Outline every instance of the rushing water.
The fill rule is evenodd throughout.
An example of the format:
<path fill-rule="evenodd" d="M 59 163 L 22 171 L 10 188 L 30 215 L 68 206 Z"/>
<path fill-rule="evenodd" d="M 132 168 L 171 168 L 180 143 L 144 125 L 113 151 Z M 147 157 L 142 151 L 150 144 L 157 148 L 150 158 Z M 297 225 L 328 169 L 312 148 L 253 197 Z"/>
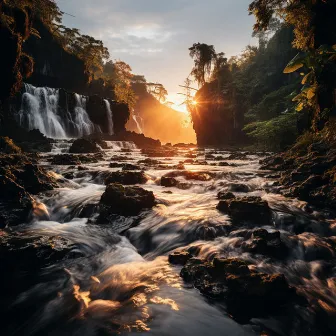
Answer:
<path fill-rule="evenodd" d="M 104 102 L 106 106 L 107 113 L 108 131 L 109 134 L 112 135 L 114 134 L 113 119 L 113 113 L 111 109 L 111 105 L 109 101 L 106 99 L 104 99 Z"/>
<path fill-rule="evenodd" d="M 123 155 L 127 163 L 135 163 L 146 158 L 132 143 L 107 142 L 109 149 L 105 151 L 105 160 L 98 163 L 84 165 L 90 169 L 84 172 L 64 165 L 51 167 L 64 187 L 42 195 L 37 200 L 41 206 L 32 223 L 19 229 L 20 235 L 65 238 L 73 243 L 73 253 L 80 256 L 75 259 L 69 259 L 44 268 L 41 273 L 25 274 L 22 281 L 32 276 L 25 290 L 19 293 L 7 308 L 15 321 L 4 332 L 15 335 L 75 335 L 88 336 L 121 334 L 133 335 L 227 335 L 325 335 L 314 330 L 314 312 L 296 310 L 297 317 L 276 316 L 253 320 L 247 325 L 238 324 L 226 314 L 225 307 L 208 300 L 196 290 L 182 281 L 179 276 L 180 267 L 169 265 L 167 255 L 174 250 L 184 247 L 194 247 L 201 258 L 210 258 L 217 254 L 226 257 L 240 257 L 252 263 L 257 270 L 268 273 L 284 273 L 291 284 L 295 286 L 305 297 L 321 307 L 324 314 L 331 317 L 328 322 L 335 327 L 332 317 L 336 306 L 335 265 L 329 261 L 334 259 L 334 252 L 329 241 L 334 240 L 336 222 L 325 217 L 324 212 L 307 212 L 305 203 L 269 192 L 274 182 L 273 177 L 259 173 L 259 155 L 248 155 L 242 160 L 229 160 L 230 166 L 222 166 L 207 164 L 185 164 L 186 170 L 210 172 L 214 178 L 205 182 L 188 180 L 183 189 L 160 187 L 160 177 L 174 170 L 152 167 L 145 170 L 150 180 L 143 187 L 154 192 L 159 204 L 151 210 L 132 218 L 117 217 L 115 225 L 94 225 L 86 218 L 77 218 L 85 205 L 98 202 L 105 189 L 103 182 L 104 172 L 119 170 L 108 166 L 112 155 Z M 268 201 L 273 211 L 273 221 L 264 227 L 269 230 L 280 229 L 282 239 L 290 248 L 291 254 L 281 261 L 243 252 L 239 244 L 242 239 L 234 229 L 228 233 L 226 227 L 231 225 L 229 217 L 217 211 L 217 192 L 237 182 L 246 184 L 250 190 L 248 194 L 261 196 Z M 191 156 L 189 149 L 179 149 L 179 154 L 172 158 L 155 158 L 165 165 L 173 166 Z M 64 141 L 57 144 L 50 155 L 67 150 L 68 143 Z M 193 149 L 192 154 L 197 156 L 197 160 L 204 160 L 208 151 Z M 70 171 L 75 172 L 75 178 L 69 181 L 62 176 Z M 230 153 L 218 150 L 214 156 L 222 155 L 225 162 Z M 210 231 L 214 233 L 210 239 L 206 233 Z M 265 329 L 270 331 L 266 334 L 260 331 Z M 251 230 L 247 226 L 238 229 Z M 300 232 L 297 227 L 306 228 Z M 186 182 L 181 176 L 177 178 Z"/>

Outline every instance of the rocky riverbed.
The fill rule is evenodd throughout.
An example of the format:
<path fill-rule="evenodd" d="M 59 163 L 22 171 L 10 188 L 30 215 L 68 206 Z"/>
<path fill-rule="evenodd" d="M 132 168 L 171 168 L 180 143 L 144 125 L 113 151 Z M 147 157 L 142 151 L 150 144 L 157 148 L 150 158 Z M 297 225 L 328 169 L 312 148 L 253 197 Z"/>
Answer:
<path fill-rule="evenodd" d="M 133 142 L 109 141 L 89 144 L 64 140 L 53 141 L 51 152 L 40 154 L 25 154 L 7 138 L 1 141 L 0 202 L 1 211 L 0 250 L 0 283 L 3 293 L 0 308 L 2 319 L 0 335 L 112 335 L 116 334 L 183 335 L 305 335 L 322 336 L 335 334 L 336 294 L 336 222 L 331 203 L 315 202 L 316 198 L 295 198 L 298 194 L 287 192 L 286 172 L 280 180 L 280 172 L 287 159 L 271 157 L 271 153 L 230 152 L 218 149 L 204 149 L 188 146 L 161 146 L 139 149 Z M 297 173 L 303 174 L 301 184 L 310 178 L 303 165 Z M 316 160 L 316 170 L 323 162 L 322 158 Z M 306 155 L 314 155 L 314 148 L 310 148 Z"/>

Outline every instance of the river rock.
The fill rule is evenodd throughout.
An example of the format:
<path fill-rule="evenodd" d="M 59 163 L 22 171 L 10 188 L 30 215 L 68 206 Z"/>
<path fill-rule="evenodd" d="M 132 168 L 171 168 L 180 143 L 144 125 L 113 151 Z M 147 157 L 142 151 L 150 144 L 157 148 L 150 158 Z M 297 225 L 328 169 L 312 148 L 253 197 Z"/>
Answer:
<path fill-rule="evenodd" d="M 124 164 L 123 163 L 115 162 L 110 162 L 109 167 L 112 168 L 123 168 Z"/>
<path fill-rule="evenodd" d="M 283 259 L 287 257 L 289 251 L 285 243 L 281 240 L 281 236 L 279 231 L 269 232 L 264 229 L 258 229 L 253 231 L 251 239 L 244 243 L 242 247 L 244 251 L 256 254 L 261 254 L 267 256 L 273 257 L 279 259 Z"/>
<path fill-rule="evenodd" d="M 185 281 L 190 282 L 205 295 L 211 298 L 225 302 L 229 314 L 241 322 L 247 322 L 252 318 L 266 316 L 270 313 L 279 311 L 285 306 L 299 301 L 296 290 L 288 285 L 286 278 L 281 274 L 265 274 L 250 270 L 247 263 L 241 259 L 231 258 L 216 258 L 211 262 L 194 258 L 190 258 L 181 271 L 181 276 Z"/>
<path fill-rule="evenodd" d="M 168 187 L 175 187 L 177 186 L 179 182 L 175 178 L 169 177 L 162 177 L 161 180 L 161 186 Z"/>
<path fill-rule="evenodd" d="M 82 138 L 83 139 L 76 139 L 71 146 L 69 150 L 69 153 L 96 153 L 101 152 L 101 150 L 97 145 L 96 141 Z"/>
<path fill-rule="evenodd" d="M 235 153 L 233 153 L 229 155 L 230 156 L 225 159 L 227 160 L 245 160 L 247 158 L 245 153 L 237 152 Z"/>
<path fill-rule="evenodd" d="M 217 198 L 220 200 L 228 200 L 235 199 L 236 197 L 232 192 L 222 191 L 221 191 L 217 194 Z"/>
<path fill-rule="evenodd" d="M 98 153 L 94 154 L 89 154 L 85 155 L 81 154 L 61 154 L 55 155 L 52 159 L 51 163 L 57 165 L 72 165 L 74 166 L 84 164 L 94 163 L 98 163 L 99 161 L 104 160 L 103 154 L 101 153 Z"/>
<path fill-rule="evenodd" d="M 159 164 L 161 164 L 161 162 L 157 160 L 148 158 L 147 158 L 143 160 L 139 160 L 138 163 L 139 164 L 143 164 L 147 166 L 155 166 Z"/>
<path fill-rule="evenodd" d="M 171 264 L 180 265 L 184 266 L 187 262 L 188 260 L 192 258 L 192 255 L 187 251 L 175 251 L 169 255 L 168 260 Z"/>
<path fill-rule="evenodd" d="M 128 171 L 141 170 L 141 167 L 137 165 L 131 164 L 124 164 L 122 168 L 123 171 Z"/>
<path fill-rule="evenodd" d="M 101 198 L 100 203 L 101 210 L 100 211 L 100 217 L 101 219 L 105 217 L 110 214 L 116 214 L 120 215 L 129 216 L 137 215 L 143 210 L 152 208 L 155 204 L 155 198 L 153 192 L 144 189 L 136 186 L 132 187 L 125 187 L 118 183 L 112 183 L 107 186 L 105 191 Z"/>
<path fill-rule="evenodd" d="M 155 148 L 148 148 L 146 149 L 142 149 L 141 153 L 149 157 L 164 157 L 162 158 L 168 157 L 172 157 L 176 155 L 177 155 L 177 151 L 173 149 Z"/>
<path fill-rule="evenodd" d="M 56 165 L 80 165 L 81 163 L 81 162 L 77 156 L 69 154 L 57 154 L 59 155 L 55 155 L 52 159 L 51 164 Z"/>
<path fill-rule="evenodd" d="M 115 172 L 112 172 L 107 176 L 105 180 L 105 184 L 107 185 L 111 183 L 118 183 L 126 185 L 143 184 L 147 182 L 148 178 L 144 172 L 128 171 L 119 171 Z"/>
<path fill-rule="evenodd" d="M 14 181 L 10 176 L 0 175 L 0 228 L 16 225 L 26 222 L 33 208 L 34 201 L 31 196 L 27 193 L 23 187 Z"/>
<path fill-rule="evenodd" d="M 271 220 L 271 211 L 269 207 L 267 202 L 256 196 L 251 196 L 247 197 L 238 197 L 234 199 L 225 200 L 221 200 L 217 206 L 217 209 L 222 212 L 228 213 L 231 217 L 233 221 L 243 221 L 252 222 L 258 224 L 268 224 Z"/>
<path fill-rule="evenodd" d="M 231 192 L 232 191 L 235 192 L 248 193 L 250 190 L 249 186 L 245 185 L 246 184 L 236 183 L 232 183 L 229 188 Z"/>
<path fill-rule="evenodd" d="M 44 191 L 51 190 L 57 187 L 57 180 L 44 170 L 44 169 L 33 164 L 27 164 L 21 169 L 16 170 L 15 175 L 17 180 L 20 184 L 24 186 L 25 190 L 33 194 L 37 194 Z"/>
<path fill-rule="evenodd" d="M 201 172 L 193 172 L 187 171 L 186 173 L 185 171 L 184 177 L 188 180 L 206 181 L 208 181 L 212 179 L 212 178 L 209 174 Z"/>

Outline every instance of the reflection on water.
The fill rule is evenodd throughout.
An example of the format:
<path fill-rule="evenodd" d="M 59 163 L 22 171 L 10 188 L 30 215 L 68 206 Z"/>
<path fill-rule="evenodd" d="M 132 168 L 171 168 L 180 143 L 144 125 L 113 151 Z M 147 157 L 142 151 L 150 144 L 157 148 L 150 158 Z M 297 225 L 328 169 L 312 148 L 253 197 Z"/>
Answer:
<path fill-rule="evenodd" d="M 60 241 L 71 257 L 54 258 L 47 263 L 32 268 L 18 274 L 18 288 L 6 296 L 7 309 L 3 308 L 5 321 L 2 325 L 5 335 L 78 335 L 87 336 L 121 334 L 172 335 L 307 335 L 300 323 L 314 324 L 313 312 L 298 312 L 298 325 L 291 324 L 287 318 L 279 317 L 251 321 L 249 325 L 239 325 L 225 313 L 225 307 L 209 301 L 180 279 L 179 268 L 168 264 L 167 255 L 175 250 L 188 249 L 196 256 L 210 260 L 219 255 L 225 257 L 240 257 L 250 262 L 255 269 L 268 273 L 283 273 L 292 284 L 323 314 L 325 321 L 331 325 L 331 317 L 335 315 L 336 300 L 335 239 L 335 222 L 323 217 L 319 212 L 305 211 L 306 204 L 297 200 L 292 200 L 270 192 L 273 181 L 260 175 L 258 169 L 260 156 L 248 155 L 242 160 L 227 160 L 230 166 L 214 165 L 228 158 L 230 153 L 218 151 L 210 155 L 223 157 L 220 161 L 212 160 L 205 161 L 210 151 L 179 149 L 178 155 L 172 158 L 153 158 L 160 161 L 160 165 L 143 166 L 150 179 L 143 187 L 154 192 L 159 205 L 135 218 L 116 217 L 114 225 L 94 225 L 94 216 L 88 219 L 82 209 L 98 202 L 105 189 L 103 182 L 106 172 L 119 170 L 121 168 L 109 168 L 109 159 L 115 155 L 124 155 L 125 162 L 135 164 L 146 157 L 132 144 L 110 142 L 105 153 L 106 161 L 86 165 L 87 170 L 82 171 L 66 166 L 57 166 L 55 176 L 64 180 L 63 187 L 40 196 L 36 201 L 33 219 L 29 226 L 24 226 L 15 233 L 23 240 L 38 236 L 45 237 L 52 241 L 52 247 L 57 249 Z M 217 193 L 222 190 L 229 190 L 234 183 L 242 183 L 248 187 L 248 195 L 260 196 L 268 202 L 273 210 L 272 221 L 263 227 L 269 231 L 280 230 L 285 253 L 283 260 L 247 252 L 243 245 L 251 238 L 252 227 L 232 223 L 228 216 L 217 211 Z M 204 163 L 193 164 L 192 160 L 184 164 L 188 171 L 209 173 L 211 178 L 205 181 L 186 180 L 182 172 L 171 168 L 192 155 Z M 172 173 L 183 187 L 165 188 L 160 186 L 160 177 Z M 63 176 L 71 172 L 74 179 L 66 180 Z M 319 333 L 312 331 L 311 335 L 324 335 Z M 118 226 L 125 228 L 119 231 L 114 228 Z M 235 195 L 246 195 L 236 191 Z"/>

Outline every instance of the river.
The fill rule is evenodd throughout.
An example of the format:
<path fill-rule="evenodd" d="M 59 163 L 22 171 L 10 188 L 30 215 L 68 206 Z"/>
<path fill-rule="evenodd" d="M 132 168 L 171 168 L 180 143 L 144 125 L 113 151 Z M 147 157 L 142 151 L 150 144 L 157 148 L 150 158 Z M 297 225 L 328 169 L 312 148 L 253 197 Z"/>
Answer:
<path fill-rule="evenodd" d="M 50 165 L 50 157 L 68 149 L 67 141 L 57 141 L 52 153 L 43 154 L 40 164 L 51 171 L 61 183 L 62 187 L 38 196 L 40 210 L 31 222 L 13 230 L 22 237 L 57 237 L 58 242 L 70 241 L 72 257 L 63 259 L 37 270 L 33 268 L 20 275 L 20 281 L 26 282 L 25 289 L 17 294 L 14 288 L 8 308 L 9 313 L 2 320 L 3 335 L 78 335 L 85 336 L 108 335 L 186 335 L 191 336 L 216 335 L 325 335 L 315 330 L 315 310 L 294 309 L 294 315 L 285 317 L 281 314 L 252 319 L 248 324 L 239 324 L 227 314 L 224 304 L 208 299 L 190 284 L 183 282 L 179 275 L 181 267 L 169 264 L 168 255 L 177 249 L 194 248 L 200 258 L 210 259 L 217 255 L 228 257 L 237 257 L 249 261 L 256 270 L 267 273 L 283 273 L 287 279 L 312 305 L 319 304 L 326 312 L 335 311 L 336 304 L 335 259 L 335 221 L 322 211 L 310 210 L 305 202 L 282 196 L 276 192 L 276 174 L 259 170 L 259 161 L 267 155 L 263 153 L 241 155 L 233 160 L 230 152 L 212 149 L 179 148 L 175 157 L 150 157 L 161 162 L 143 168 L 150 179 L 140 187 L 154 192 L 157 204 L 153 209 L 142 212 L 139 216 L 129 217 L 117 216 L 113 225 L 95 224 L 92 219 L 84 218 L 82 211 L 86 204 L 96 204 L 105 190 L 104 179 L 107 171 L 117 171 L 121 168 L 109 168 L 111 158 L 116 155 L 124 157 L 124 163 L 136 164 L 148 157 L 130 143 L 108 143 L 109 149 L 104 150 L 104 159 L 96 163 L 85 164 L 86 169 L 80 170 L 75 167 Z M 278 229 L 281 233 L 281 239 L 290 252 L 284 259 L 277 259 L 257 254 L 248 253 L 241 248 L 242 236 L 236 233 L 242 230 L 254 231 L 255 227 L 243 225 L 232 230 L 231 218 L 215 209 L 218 203 L 217 193 L 236 184 L 243 184 L 248 188 L 243 192 L 233 192 L 237 195 L 261 196 L 272 208 L 272 220 L 262 227 L 272 232 Z M 184 161 L 185 170 L 207 173 L 209 177 L 204 181 L 186 180 L 175 166 Z M 181 182 L 180 187 L 167 188 L 160 185 L 161 177 L 176 170 L 176 179 Z"/>

